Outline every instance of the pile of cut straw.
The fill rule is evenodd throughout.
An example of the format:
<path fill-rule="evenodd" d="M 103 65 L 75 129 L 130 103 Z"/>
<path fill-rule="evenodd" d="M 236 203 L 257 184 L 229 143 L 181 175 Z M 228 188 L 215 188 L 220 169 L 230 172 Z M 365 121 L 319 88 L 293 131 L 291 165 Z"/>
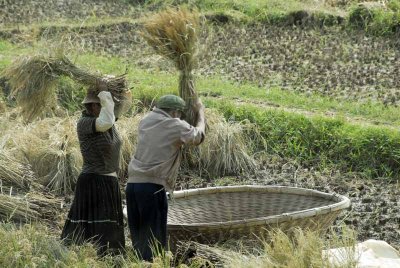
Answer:
<path fill-rule="evenodd" d="M 138 132 L 138 127 L 139 123 L 143 117 L 143 114 L 137 114 L 133 117 L 127 118 L 121 118 L 118 122 L 118 131 L 122 141 L 122 145 L 120 153 L 120 161 L 119 174 L 119 178 L 124 178 L 127 176 L 128 166 L 131 159 L 132 155 L 135 151 L 137 142 Z"/>
<path fill-rule="evenodd" d="M 7 221 L 12 220 L 18 222 L 27 222 L 31 221 L 36 220 L 40 217 L 40 213 L 37 210 L 39 209 L 38 205 L 30 204 L 26 199 L 18 197 L 8 195 L 4 194 L 0 194 L 0 221 Z"/>
<path fill-rule="evenodd" d="M 53 191 L 57 193 L 68 193 L 72 192 L 82 164 L 82 158 L 76 133 L 76 117 L 67 117 L 65 118 L 48 118 L 30 123 L 26 125 L 21 124 L 9 130 L 9 132 L 14 132 L 14 135 L 8 135 L 7 146 L 12 150 L 13 154 L 16 159 L 25 159 L 31 166 L 34 173 L 37 178 L 37 182 Z"/>
<path fill-rule="evenodd" d="M 35 209 L 40 215 L 40 219 L 45 219 L 49 220 L 54 219 L 55 216 L 59 214 L 62 207 L 62 200 L 49 193 L 47 193 L 44 191 L 40 192 L 34 191 L 26 194 L 24 198 L 25 198 L 30 205 L 35 207 Z"/>
<path fill-rule="evenodd" d="M 261 135 L 254 136 L 258 133 L 256 126 L 247 122 L 227 122 L 224 117 L 215 111 L 210 109 L 206 109 L 206 116 L 209 129 L 205 141 L 197 148 L 189 148 L 191 159 L 185 158 L 188 161 L 194 161 L 194 164 L 186 163 L 186 165 L 192 166 L 200 162 L 200 171 L 208 173 L 210 177 L 215 176 L 234 175 L 242 173 L 251 173 L 256 167 L 256 162 L 252 155 L 254 154 L 253 147 L 254 139 L 262 139 Z M 250 137 L 247 132 L 253 132 L 253 137 Z"/>
<path fill-rule="evenodd" d="M 30 189 L 31 184 L 35 182 L 35 178 L 33 173 L 29 164 L 23 163 L 17 159 L 9 152 L 6 149 L 2 148 L 0 154 L 0 178 L 1 186 L 15 187 L 22 190 L 26 191 Z"/>
<path fill-rule="evenodd" d="M 57 198 L 50 194 L 46 193 L 30 192 L 24 196 L 17 196 L 6 194 L 0 193 L 0 221 L 7 221 L 11 220 L 17 222 L 28 222 L 38 220 L 50 220 L 54 218 L 60 212 L 61 206 L 61 199 Z"/>

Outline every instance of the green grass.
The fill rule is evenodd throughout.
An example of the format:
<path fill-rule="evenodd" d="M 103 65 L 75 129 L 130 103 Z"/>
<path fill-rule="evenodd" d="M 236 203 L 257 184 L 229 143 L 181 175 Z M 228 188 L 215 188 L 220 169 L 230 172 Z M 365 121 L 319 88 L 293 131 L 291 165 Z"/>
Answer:
<path fill-rule="evenodd" d="M 303 112 L 306 114 L 310 112 L 317 115 L 333 114 L 346 121 L 359 121 L 360 123 L 383 124 L 390 126 L 400 126 L 400 108 L 396 107 L 387 107 L 380 103 L 369 102 L 365 103 L 346 101 L 337 101 L 327 97 L 315 94 L 307 95 L 284 90 L 277 88 L 260 88 L 253 84 L 249 83 L 238 84 L 220 77 L 209 77 L 211 78 L 198 77 L 197 82 L 197 88 L 200 94 L 204 96 L 212 99 L 212 96 L 226 98 L 232 100 L 240 99 L 246 102 L 258 102 L 261 107 L 267 106 L 294 109 L 299 109 L 299 113 Z M 147 104 L 153 99 L 168 93 L 177 93 L 178 77 L 178 73 L 169 73 L 154 71 L 143 70 L 131 65 L 126 61 L 120 58 L 114 57 L 104 57 L 91 54 L 85 54 L 77 57 L 77 64 L 90 68 L 94 67 L 104 73 L 111 73 L 116 74 L 125 72 L 126 65 L 130 71 L 128 75 L 134 98 L 143 101 Z"/>
<path fill-rule="evenodd" d="M 333 8 L 325 4 L 321 1 L 317 1 L 307 0 L 303 1 L 293 0 L 284 1 L 276 0 L 268 0 L 264 1 L 258 0 L 250 0 L 246 1 L 234 0 L 194 0 L 190 1 L 186 0 L 168 0 L 164 1 L 158 0 L 149 0 L 151 1 L 146 1 L 145 8 L 157 6 L 158 8 L 163 7 L 168 5 L 187 4 L 191 6 L 195 6 L 201 10 L 205 14 L 223 14 L 235 20 L 243 22 L 252 22 L 256 21 L 261 22 L 270 22 L 275 23 L 286 22 L 291 13 L 299 11 L 306 11 L 313 14 L 317 14 L 323 21 L 324 18 L 324 14 L 335 15 L 343 15 L 344 11 L 337 8 Z"/>
<path fill-rule="evenodd" d="M 90 244 L 68 247 L 64 246 L 55 231 L 39 223 L 33 224 L 26 224 L 19 227 L 11 223 L 0 223 L 0 267 L 78 267 L 82 268 L 97 267 L 101 268 L 112 267 L 165 267 L 195 268 L 204 267 L 204 263 L 209 263 L 206 252 L 203 257 L 198 256 L 188 265 L 184 264 L 172 265 L 171 258 L 168 254 L 161 254 L 156 257 L 152 264 L 146 264 L 138 260 L 130 246 L 126 247 L 127 253 L 124 257 L 120 256 L 116 257 L 107 256 L 102 258 L 97 257 L 95 248 Z M 224 259 L 224 263 L 228 267 L 280 267 L 284 268 L 297 267 L 322 267 L 321 265 L 327 263 L 327 257 L 322 253 L 324 249 L 335 247 L 348 247 L 347 256 L 343 256 L 349 265 L 344 267 L 352 267 L 350 257 L 353 253 L 355 242 L 354 232 L 345 227 L 341 237 L 333 233 L 329 239 L 323 238 L 317 231 L 301 230 L 295 230 L 293 236 L 289 236 L 278 230 L 271 232 L 271 240 L 264 242 L 264 249 L 260 248 L 256 256 L 240 247 L 241 241 L 236 241 L 239 246 L 223 247 L 212 247 L 207 248 L 209 253 L 215 252 Z M 250 250 L 255 252 L 254 248 Z"/>
<path fill-rule="evenodd" d="M 136 23 L 137 19 L 130 17 L 106 17 L 88 16 L 90 17 L 79 19 L 64 18 L 60 18 L 54 19 L 54 18 L 39 22 L 34 22 L 30 24 L 22 24 L 17 27 L 14 25 L 6 25 L 0 29 L 7 31 L 17 28 L 22 31 L 26 31 L 34 29 L 46 28 L 51 27 L 57 27 L 64 28 L 62 27 L 70 28 L 93 27 L 104 25 L 108 25 L 117 24 L 125 22 L 130 23 Z"/>
<path fill-rule="evenodd" d="M 96 267 L 106 267 L 106 260 L 103 265 L 97 260 L 95 249 L 89 245 L 84 246 L 70 250 L 62 245 L 59 238 L 51 234 L 49 229 L 44 226 L 36 225 L 25 225 L 19 228 L 12 224 L 0 223 L 0 241 L 1 245 L 0 252 L 0 266 L 3 267 L 92 267 L 96 264 Z M 108 263 L 111 264 L 110 260 Z"/>
<path fill-rule="evenodd" d="M 216 108 L 223 113 L 225 117 L 235 121 L 247 120 L 258 125 L 262 135 L 265 139 L 267 144 L 266 152 L 298 160 L 302 164 L 312 167 L 340 169 L 345 172 L 354 172 L 361 173 L 367 177 L 398 177 L 400 170 L 400 133 L 395 130 L 378 127 L 356 125 L 348 123 L 341 119 L 318 116 L 311 117 L 273 109 L 267 110 L 249 104 L 238 107 L 230 101 L 223 102 L 212 100 L 206 101 L 207 106 Z"/>
<path fill-rule="evenodd" d="M 348 23 L 351 28 L 362 29 L 371 34 L 381 36 L 390 36 L 399 32 L 400 30 L 400 0 L 388 0 L 386 7 L 379 6 L 368 8 L 361 6 L 355 5 L 351 7 L 349 12 L 348 19 Z"/>
<path fill-rule="evenodd" d="M 7 41 L 1 40 L 0 41 L 0 71 L 10 64 L 14 58 L 15 59 L 18 56 L 22 54 L 26 54 L 32 51 L 33 50 L 29 48 L 25 48 L 21 46 L 14 45 Z"/>
<path fill-rule="evenodd" d="M 305 113 L 310 112 L 321 115 L 328 114 L 332 114 L 338 117 L 348 118 L 351 121 L 359 119 L 361 121 L 379 124 L 400 125 L 400 109 L 396 107 L 388 107 L 380 103 L 367 102 L 337 101 L 328 97 L 315 94 L 305 94 L 288 91 L 276 87 L 270 88 L 260 88 L 250 83 L 245 83 L 239 84 L 220 78 L 212 78 L 210 79 L 199 79 L 198 84 L 201 93 L 206 96 L 218 96 L 232 100 L 238 98 L 247 102 L 256 102 L 262 107 L 277 107 L 293 109 L 299 109 L 300 114 L 302 109 Z"/>

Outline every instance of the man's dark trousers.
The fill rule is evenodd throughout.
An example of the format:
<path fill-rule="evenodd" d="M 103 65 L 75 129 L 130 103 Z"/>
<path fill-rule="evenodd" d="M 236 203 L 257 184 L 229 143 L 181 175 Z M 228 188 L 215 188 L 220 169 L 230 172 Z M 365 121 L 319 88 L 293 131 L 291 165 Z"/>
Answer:
<path fill-rule="evenodd" d="M 161 185 L 150 183 L 128 183 L 126 189 L 126 195 L 128 219 L 128 223 L 131 235 L 132 243 L 134 248 L 143 260 L 150 261 L 153 259 L 152 249 L 159 251 L 160 249 L 167 250 L 167 218 L 168 206 L 166 194 L 164 187 Z"/>

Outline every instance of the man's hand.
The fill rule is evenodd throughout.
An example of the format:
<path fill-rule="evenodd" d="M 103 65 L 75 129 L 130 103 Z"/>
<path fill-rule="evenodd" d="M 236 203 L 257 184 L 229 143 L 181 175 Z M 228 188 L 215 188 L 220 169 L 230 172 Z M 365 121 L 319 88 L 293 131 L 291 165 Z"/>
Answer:
<path fill-rule="evenodd" d="M 203 135 L 205 134 L 205 125 L 206 127 L 205 121 L 205 117 L 204 110 L 205 108 L 200 99 L 197 99 L 193 106 L 193 110 L 195 111 L 197 116 L 197 120 L 196 127 L 199 128 Z M 202 141 L 204 138 L 203 136 Z"/>
<path fill-rule="evenodd" d="M 200 114 L 199 113 L 202 109 L 204 112 L 204 106 L 201 101 L 200 98 L 198 98 L 193 105 L 193 110 L 196 114 Z"/>

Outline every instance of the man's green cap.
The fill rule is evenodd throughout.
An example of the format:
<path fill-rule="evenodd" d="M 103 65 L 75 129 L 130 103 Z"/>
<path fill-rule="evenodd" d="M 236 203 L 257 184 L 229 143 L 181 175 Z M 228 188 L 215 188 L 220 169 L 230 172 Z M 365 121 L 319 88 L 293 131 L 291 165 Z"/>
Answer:
<path fill-rule="evenodd" d="M 160 98 L 157 103 L 156 107 L 160 109 L 166 108 L 167 109 L 180 110 L 178 111 L 184 112 L 186 105 L 185 101 L 180 97 L 175 95 L 165 95 L 161 97 Z"/>

